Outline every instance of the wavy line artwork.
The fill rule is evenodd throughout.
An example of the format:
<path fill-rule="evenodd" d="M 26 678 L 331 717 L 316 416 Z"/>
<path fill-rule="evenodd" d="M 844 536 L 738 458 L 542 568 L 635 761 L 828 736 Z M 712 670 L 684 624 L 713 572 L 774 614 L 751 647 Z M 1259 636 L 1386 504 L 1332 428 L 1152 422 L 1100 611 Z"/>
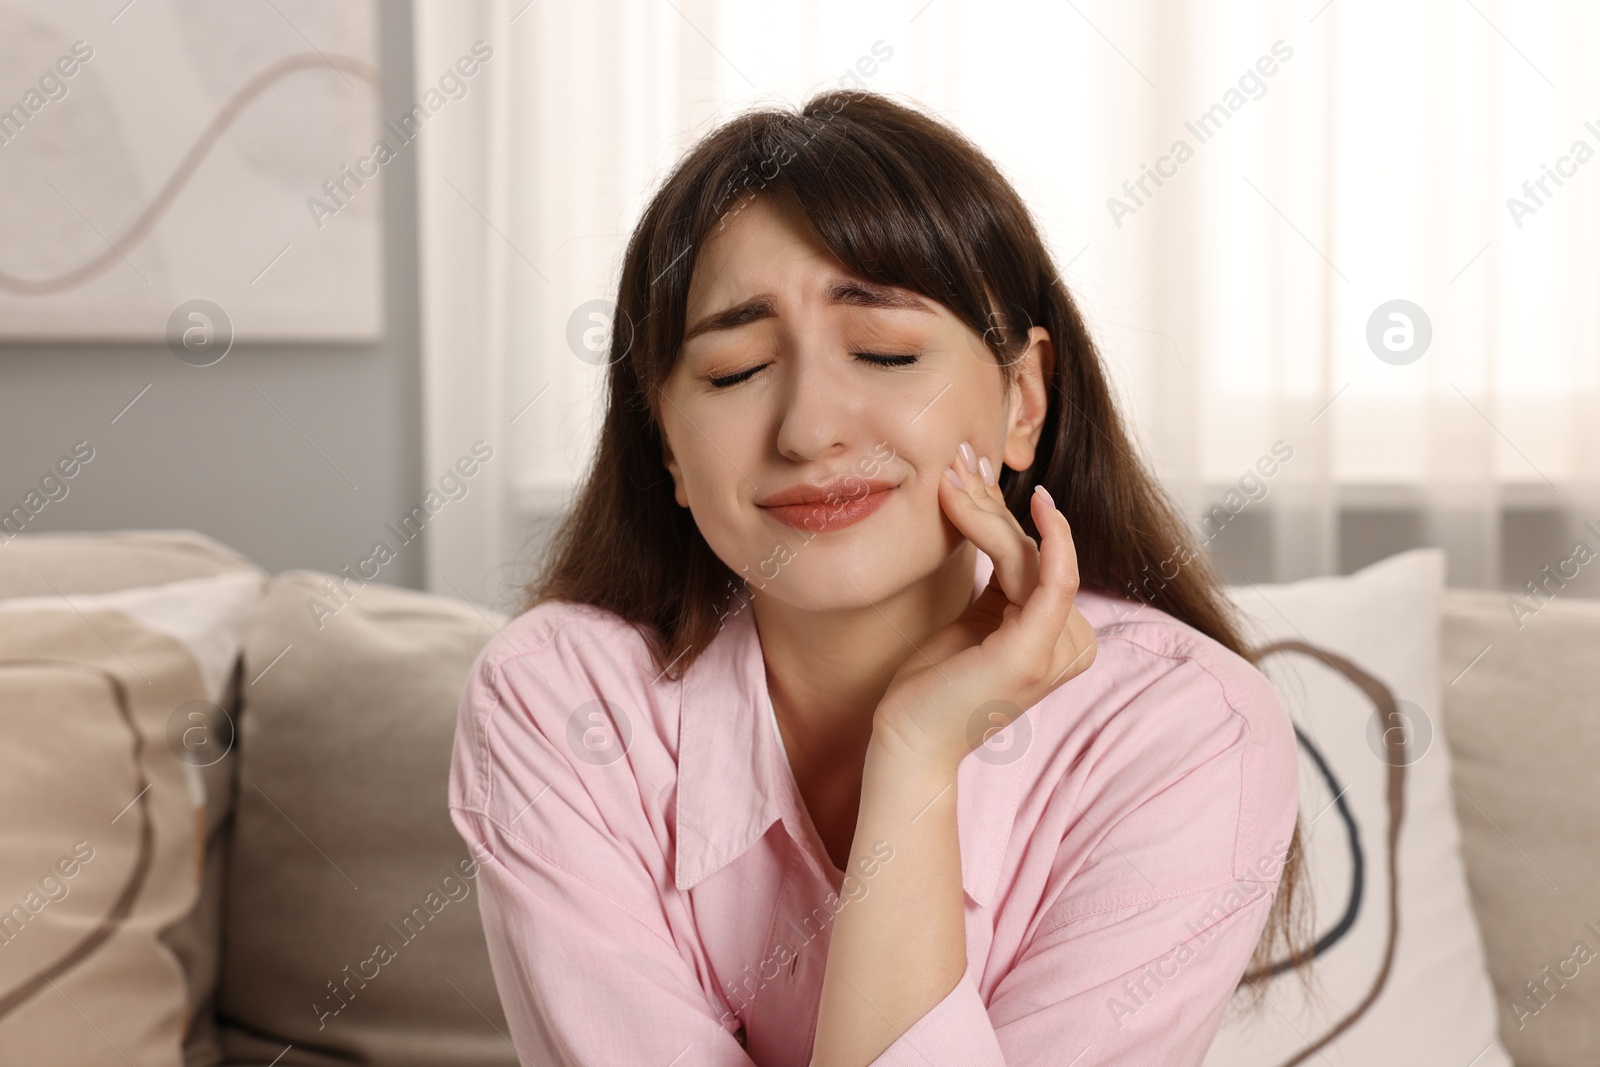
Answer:
<path fill-rule="evenodd" d="M 247 106 L 275 83 L 302 71 L 330 67 L 354 75 L 375 86 L 379 80 L 378 70 L 354 57 L 316 52 L 307 52 L 291 55 L 265 68 L 233 93 L 199 136 L 151 202 L 104 252 L 80 266 L 51 278 L 27 280 L 0 269 L 0 290 L 27 296 L 49 295 L 82 286 L 102 273 L 118 259 L 147 236 L 221 136 Z"/>

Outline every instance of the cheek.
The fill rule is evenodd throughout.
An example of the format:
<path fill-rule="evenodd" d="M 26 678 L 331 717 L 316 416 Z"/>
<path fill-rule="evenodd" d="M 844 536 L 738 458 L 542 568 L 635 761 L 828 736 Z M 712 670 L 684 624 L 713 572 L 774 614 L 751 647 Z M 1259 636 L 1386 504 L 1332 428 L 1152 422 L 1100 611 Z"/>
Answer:
<path fill-rule="evenodd" d="M 718 483 L 725 480 L 731 463 L 740 463 L 739 454 L 744 446 L 737 423 L 730 425 L 714 405 L 699 405 L 692 399 L 671 396 L 663 405 L 665 438 L 671 443 L 679 474 L 693 499 L 703 497 Z"/>
<path fill-rule="evenodd" d="M 726 453 L 720 453 L 703 439 L 679 455 L 680 473 L 691 509 L 702 522 L 715 519 L 725 523 L 728 519 L 728 513 L 736 508 L 739 487 L 744 481 L 733 464 L 738 460 Z"/>
<path fill-rule="evenodd" d="M 680 478 L 689 509 L 705 540 L 725 562 L 749 554 L 744 544 L 756 519 L 749 512 L 748 498 L 754 494 L 745 472 L 758 471 L 759 452 L 748 452 L 748 430 L 718 426 L 708 421 L 698 427 L 684 425 L 683 446 L 674 450 Z"/>
<path fill-rule="evenodd" d="M 980 411 L 981 392 L 971 384 L 959 380 L 952 383 L 937 400 L 930 404 L 925 400 L 897 423 L 885 423 L 885 435 L 896 454 L 896 462 L 911 468 L 916 479 L 930 495 L 936 495 L 938 482 L 958 455 L 958 448 L 963 441 L 970 442 L 979 455 L 987 455 L 991 462 L 998 465 L 998 443 L 1003 436 L 1003 426 L 984 405 Z"/>

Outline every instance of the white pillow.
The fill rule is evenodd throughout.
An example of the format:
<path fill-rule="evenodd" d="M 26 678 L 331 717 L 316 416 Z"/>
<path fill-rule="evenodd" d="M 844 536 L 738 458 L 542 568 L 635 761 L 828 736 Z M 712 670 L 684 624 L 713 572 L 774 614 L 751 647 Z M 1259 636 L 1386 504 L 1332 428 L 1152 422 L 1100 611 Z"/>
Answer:
<path fill-rule="evenodd" d="M 1512 1061 L 1496 1038 L 1494 995 L 1465 878 L 1437 677 L 1438 635 L 1445 557 L 1437 548 L 1401 553 L 1348 576 L 1228 588 L 1245 617 L 1247 642 L 1260 649 L 1284 641 L 1298 645 L 1265 656 L 1259 666 L 1272 679 L 1301 735 L 1301 829 L 1317 939 L 1330 939 L 1312 963 L 1313 995 L 1308 999 L 1297 976 L 1287 972 L 1259 982 L 1268 1004 L 1247 1013 L 1248 989 L 1235 995 L 1204 1067 L 1278 1067 L 1292 1063 L 1361 1067 L 1410 1067 L 1420 1063 L 1468 1067 L 1511 1067 Z M 1391 818 L 1396 819 L 1396 861 L 1390 859 Z M 1353 891 L 1357 848 L 1361 858 L 1361 888 Z M 1390 923 L 1391 898 L 1399 921 Z"/>

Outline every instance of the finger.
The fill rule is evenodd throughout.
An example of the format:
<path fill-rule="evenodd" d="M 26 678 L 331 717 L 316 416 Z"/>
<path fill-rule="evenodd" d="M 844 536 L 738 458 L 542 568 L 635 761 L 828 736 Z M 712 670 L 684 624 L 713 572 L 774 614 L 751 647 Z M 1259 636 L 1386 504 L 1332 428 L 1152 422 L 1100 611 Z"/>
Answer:
<path fill-rule="evenodd" d="M 1073 612 L 1079 579 L 1076 554 L 1068 521 L 1045 493 L 1036 488 L 1029 501 L 1041 537 L 1038 584 L 1024 604 L 1020 617 L 1019 650 L 1030 657 L 1033 663 L 1057 664 L 1052 674 L 1064 664 L 1058 663 L 1057 649 Z"/>
<path fill-rule="evenodd" d="M 1010 601 L 1019 605 L 1030 595 L 1038 580 L 1038 548 L 1007 507 L 998 486 L 987 484 L 979 474 L 970 470 L 958 456 L 949 469 L 960 483 L 959 488 L 943 477 L 940 502 L 958 530 L 989 557 L 994 565 L 993 581 L 998 583 Z"/>

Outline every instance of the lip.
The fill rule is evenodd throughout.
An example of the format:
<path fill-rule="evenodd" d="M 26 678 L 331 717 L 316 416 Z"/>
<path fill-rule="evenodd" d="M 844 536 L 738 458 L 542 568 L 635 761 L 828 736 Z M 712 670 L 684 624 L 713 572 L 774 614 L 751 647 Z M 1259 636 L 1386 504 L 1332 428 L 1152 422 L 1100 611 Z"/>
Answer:
<path fill-rule="evenodd" d="M 774 520 L 785 525 L 814 532 L 841 529 L 859 522 L 872 514 L 887 501 L 889 492 L 897 487 L 896 483 L 883 480 L 849 476 L 819 485 L 804 484 L 787 488 L 756 502 Z"/>

